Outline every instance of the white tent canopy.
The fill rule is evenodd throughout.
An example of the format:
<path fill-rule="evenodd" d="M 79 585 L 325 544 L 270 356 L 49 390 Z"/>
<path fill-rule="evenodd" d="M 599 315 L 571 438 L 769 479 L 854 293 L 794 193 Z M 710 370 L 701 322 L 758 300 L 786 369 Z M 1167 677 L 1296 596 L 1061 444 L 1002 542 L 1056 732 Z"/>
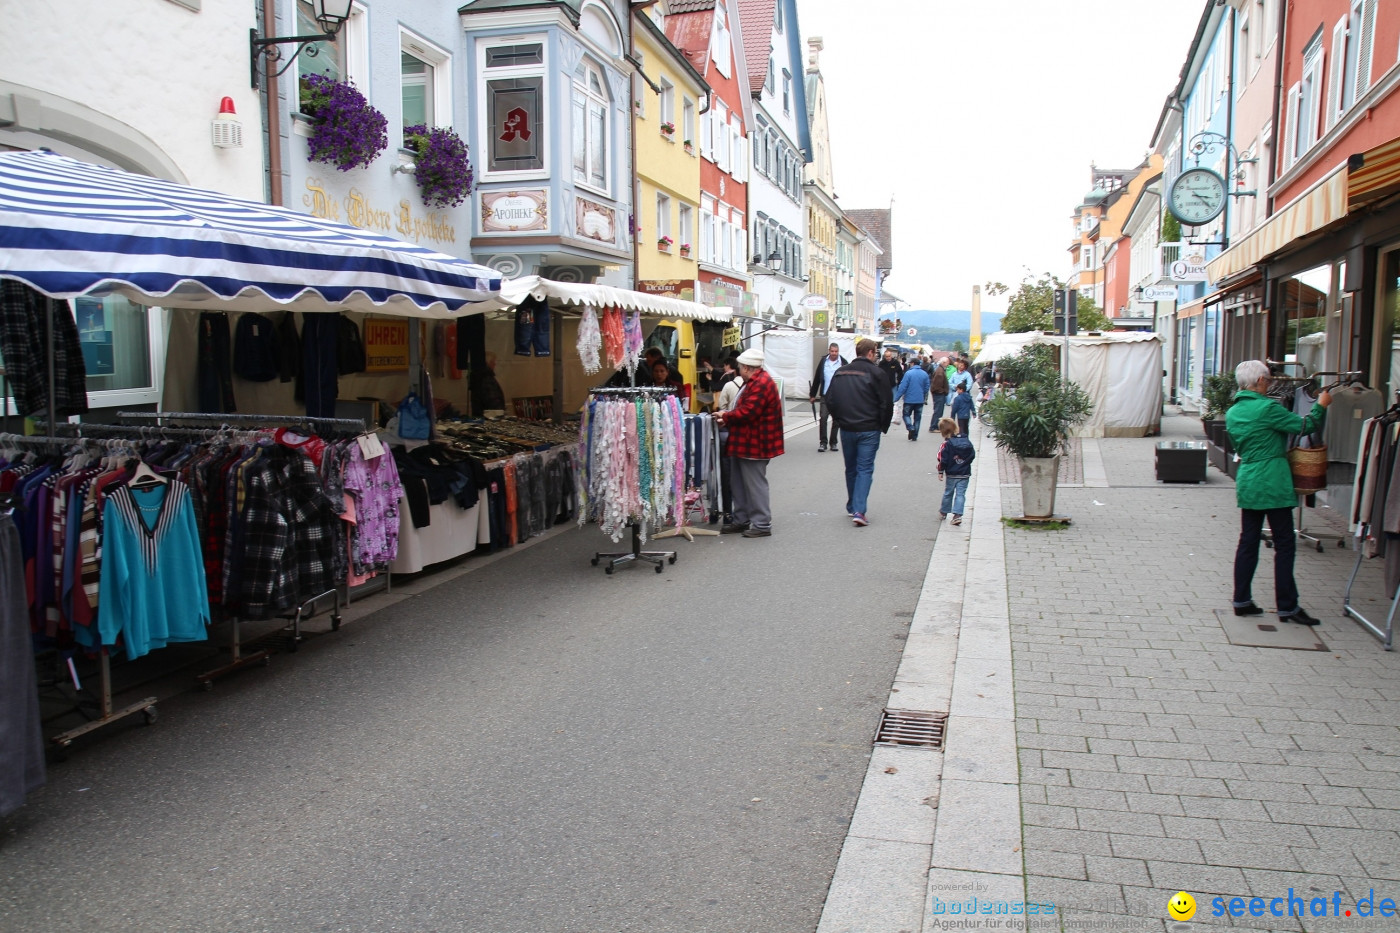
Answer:
<path fill-rule="evenodd" d="M 706 321 L 729 321 L 732 317 L 732 309 L 727 307 L 711 307 L 696 302 L 598 284 L 567 283 L 544 279 L 535 274 L 506 280 L 502 283 L 499 298 L 502 307 L 515 307 L 530 296 L 538 300 L 554 300 L 564 304 L 572 304 L 597 308 L 616 308 L 664 317 Z"/>
<path fill-rule="evenodd" d="M 1162 403 L 1162 340 L 1156 333 L 1130 332 L 1110 332 L 1069 337 L 1068 377 L 1086 391 L 1095 404 L 1091 417 L 1072 432 L 1078 436 L 1138 437 L 1156 433 L 1160 426 Z M 1033 332 L 1009 334 L 998 332 L 987 337 L 982 350 L 974 362 L 987 363 L 1016 355 L 1025 345 L 1037 344 L 1064 347 L 1066 337 Z"/>

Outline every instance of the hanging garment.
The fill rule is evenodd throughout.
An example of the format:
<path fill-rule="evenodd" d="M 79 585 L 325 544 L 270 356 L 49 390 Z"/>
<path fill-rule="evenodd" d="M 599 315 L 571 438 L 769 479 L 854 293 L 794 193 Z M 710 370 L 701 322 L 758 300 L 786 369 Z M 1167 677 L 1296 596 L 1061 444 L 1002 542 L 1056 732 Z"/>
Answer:
<path fill-rule="evenodd" d="M 457 320 L 456 361 L 457 368 L 475 373 L 483 371 L 487 368 L 485 340 L 485 316 L 481 314 L 470 314 Z"/>
<path fill-rule="evenodd" d="M 534 357 L 546 357 L 550 355 L 550 309 L 547 303 L 529 296 L 515 309 L 515 355 L 530 356 L 532 348 Z"/>
<path fill-rule="evenodd" d="M 643 346 L 640 312 L 629 312 L 626 317 L 624 323 L 624 335 L 625 339 L 624 352 L 624 360 L 627 370 L 636 370 L 639 365 Z"/>
<path fill-rule="evenodd" d="M 302 363 L 302 350 L 294 313 L 286 310 L 277 324 L 277 339 L 279 379 L 281 383 L 291 382 L 300 375 Z"/>
<path fill-rule="evenodd" d="M 9 515 L 0 514 L 0 818 L 24 805 L 26 795 L 42 786 L 46 778 L 44 753 L 33 649 L 24 597 L 24 572 L 19 531 Z"/>
<path fill-rule="evenodd" d="M 338 352 L 339 326 L 338 315 L 316 313 L 304 315 L 302 339 L 303 346 L 304 396 L 307 416 L 334 418 L 338 387 Z"/>
<path fill-rule="evenodd" d="M 16 407 L 23 416 L 45 413 L 48 403 L 48 324 L 52 320 L 53 342 L 54 407 L 57 415 L 66 416 L 88 412 L 85 364 L 76 323 L 69 302 L 53 300 L 19 281 L 0 279 L 0 353 L 4 358 Z"/>
<path fill-rule="evenodd" d="M 591 375 L 601 370 L 600 354 L 601 346 L 601 334 L 596 314 L 592 306 L 586 306 L 579 327 L 577 342 L 577 348 L 585 373 Z"/>
<path fill-rule="evenodd" d="M 230 368 L 231 345 L 228 315 L 224 312 L 201 312 L 198 321 L 197 358 L 197 387 L 199 411 L 227 413 L 236 411 Z"/>
<path fill-rule="evenodd" d="M 245 312 L 239 316 L 235 329 L 233 355 L 233 372 L 245 380 L 256 382 L 267 382 L 277 377 L 281 368 L 277 337 L 277 328 L 269 318 L 257 313 Z"/>
<path fill-rule="evenodd" d="M 208 599 L 198 533 L 187 485 L 177 480 L 141 489 L 121 485 L 110 494 L 104 508 L 101 577 L 102 598 L 98 612 L 98 632 L 103 646 L 112 646 L 120 635 L 128 658 L 136 658 L 169 643 L 206 640 L 209 620 Z"/>
<path fill-rule="evenodd" d="M 1362 439 L 1365 421 L 1381 413 L 1385 408 L 1384 398 L 1378 390 L 1356 386 L 1341 388 L 1331 393 L 1332 400 L 1323 434 L 1329 451 L 1329 459 L 1354 462 L 1350 459 Z"/>
<path fill-rule="evenodd" d="M 339 375 L 347 375 L 365 372 L 366 367 L 366 352 L 359 325 L 346 314 L 342 313 L 337 316 L 337 366 Z"/>
<path fill-rule="evenodd" d="M 622 365 L 625 355 L 626 336 L 624 332 L 623 313 L 615 307 L 604 311 L 601 329 L 603 343 L 605 350 L 608 368 L 617 369 Z"/>

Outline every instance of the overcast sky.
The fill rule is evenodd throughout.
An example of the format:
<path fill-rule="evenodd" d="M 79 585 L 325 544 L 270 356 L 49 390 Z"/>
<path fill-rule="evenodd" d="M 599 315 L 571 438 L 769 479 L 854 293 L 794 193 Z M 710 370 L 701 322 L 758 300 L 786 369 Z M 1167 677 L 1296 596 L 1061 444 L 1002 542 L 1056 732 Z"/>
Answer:
<path fill-rule="evenodd" d="M 1205 0 L 1000 0 L 996 3 L 941 0 L 797 0 L 805 68 L 806 38 L 821 35 L 826 46 L 820 61 L 828 96 L 836 193 L 843 209 L 885 207 L 894 197 L 894 267 L 887 286 L 914 309 L 967 309 L 973 285 L 995 280 L 1017 285 L 1027 269 L 1067 276 L 1072 213 L 1090 188 L 1090 163 L 1106 168 L 1132 168 L 1144 159 L 1165 99 L 1174 90 Z M 1001 304 L 984 299 L 983 310 L 1004 310 Z"/>

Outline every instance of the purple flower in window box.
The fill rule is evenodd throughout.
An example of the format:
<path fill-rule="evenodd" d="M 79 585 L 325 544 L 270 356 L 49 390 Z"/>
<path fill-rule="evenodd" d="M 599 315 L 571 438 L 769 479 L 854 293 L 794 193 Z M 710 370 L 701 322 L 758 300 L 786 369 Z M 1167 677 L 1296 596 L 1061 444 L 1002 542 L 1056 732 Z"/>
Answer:
<path fill-rule="evenodd" d="M 386 118 L 368 103 L 362 94 L 351 85 L 320 74 L 303 75 L 300 82 L 300 109 L 312 120 L 312 131 L 309 140 L 310 160 L 333 165 L 342 171 L 370 165 L 387 146 Z"/>
<path fill-rule="evenodd" d="M 417 164 L 414 172 L 424 202 L 432 207 L 445 208 L 461 204 L 471 193 L 474 181 L 474 171 L 468 157 L 468 147 L 451 128 L 430 127 L 421 124 L 404 127 L 405 146 L 417 153 Z"/>

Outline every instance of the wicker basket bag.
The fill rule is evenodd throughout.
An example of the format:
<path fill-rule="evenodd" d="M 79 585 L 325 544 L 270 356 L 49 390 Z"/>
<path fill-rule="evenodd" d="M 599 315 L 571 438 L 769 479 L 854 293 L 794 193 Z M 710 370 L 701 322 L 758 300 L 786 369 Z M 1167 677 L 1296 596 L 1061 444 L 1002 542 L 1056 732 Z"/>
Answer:
<path fill-rule="evenodd" d="M 1310 495 L 1326 488 L 1328 461 L 1327 446 L 1308 448 L 1294 448 L 1288 451 L 1287 456 L 1293 478 L 1295 492 L 1300 495 Z"/>

